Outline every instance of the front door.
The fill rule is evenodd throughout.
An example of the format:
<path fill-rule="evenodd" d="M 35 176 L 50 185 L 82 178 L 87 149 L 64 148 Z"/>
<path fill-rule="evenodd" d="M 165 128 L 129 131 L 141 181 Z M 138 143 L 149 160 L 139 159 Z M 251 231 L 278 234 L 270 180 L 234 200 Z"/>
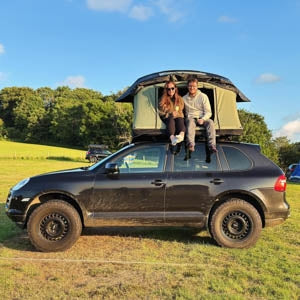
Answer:
<path fill-rule="evenodd" d="M 95 180 L 93 198 L 93 204 L 90 208 L 93 212 L 93 218 L 104 219 L 121 223 L 142 223 L 163 222 L 164 210 L 164 198 L 166 182 L 165 166 L 166 152 L 166 146 L 163 144 L 155 145 L 143 145 L 132 148 L 109 161 L 118 164 L 120 172 L 118 176 L 114 177 L 104 174 L 97 174 Z"/>

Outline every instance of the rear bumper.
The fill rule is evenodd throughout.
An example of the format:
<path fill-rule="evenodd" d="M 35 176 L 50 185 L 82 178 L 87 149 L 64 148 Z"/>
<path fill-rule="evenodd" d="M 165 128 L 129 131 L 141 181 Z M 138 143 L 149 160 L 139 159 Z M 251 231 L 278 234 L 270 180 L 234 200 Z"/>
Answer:
<path fill-rule="evenodd" d="M 265 216 L 265 227 L 272 227 L 278 225 L 282 223 L 290 216 L 290 213 L 289 208 L 286 212 L 274 213 L 266 213 Z"/>

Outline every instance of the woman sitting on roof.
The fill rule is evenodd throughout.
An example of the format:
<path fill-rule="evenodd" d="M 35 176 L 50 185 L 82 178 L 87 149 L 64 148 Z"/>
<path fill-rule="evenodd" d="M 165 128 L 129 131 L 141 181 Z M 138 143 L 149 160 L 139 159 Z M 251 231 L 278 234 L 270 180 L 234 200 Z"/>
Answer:
<path fill-rule="evenodd" d="M 172 81 L 167 81 L 165 84 L 163 94 L 160 100 L 159 105 L 159 113 L 163 121 L 166 125 L 168 134 L 170 138 L 171 142 L 173 146 L 183 141 L 186 129 L 184 122 L 184 116 L 183 112 L 184 106 L 184 102 L 182 98 L 178 93 L 178 90 L 175 83 Z"/>

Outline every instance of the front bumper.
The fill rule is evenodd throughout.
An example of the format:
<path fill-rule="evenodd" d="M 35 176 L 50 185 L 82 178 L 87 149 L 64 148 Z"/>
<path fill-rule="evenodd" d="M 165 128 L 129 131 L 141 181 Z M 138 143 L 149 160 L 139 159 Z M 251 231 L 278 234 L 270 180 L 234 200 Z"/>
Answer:
<path fill-rule="evenodd" d="M 5 207 L 5 211 L 7 216 L 20 227 L 24 228 L 26 220 L 26 209 L 28 205 L 28 203 L 31 199 L 30 198 L 26 198 L 19 195 L 15 195 L 11 192 L 10 192 L 7 199 Z"/>
<path fill-rule="evenodd" d="M 24 228 L 25 225 L 26 215 L 23 214 L 23 212 L 15 209 L 9 209 L 8 205 L 6 205 L 5 208 L 6 213 L 9 218 L 19 226 L 19 227 Z"/>

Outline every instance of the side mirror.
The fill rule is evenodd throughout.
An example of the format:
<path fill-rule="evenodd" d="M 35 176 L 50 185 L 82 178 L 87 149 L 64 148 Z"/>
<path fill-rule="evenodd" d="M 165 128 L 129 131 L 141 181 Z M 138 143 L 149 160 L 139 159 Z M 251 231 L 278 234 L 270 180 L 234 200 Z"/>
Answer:
<path fill-rule="evenodd" d="M 105 166 L 105 173 L 109 175 L 118 175 L 120 173 L 119 168 L 117 163 L 107 163 Z"/>

